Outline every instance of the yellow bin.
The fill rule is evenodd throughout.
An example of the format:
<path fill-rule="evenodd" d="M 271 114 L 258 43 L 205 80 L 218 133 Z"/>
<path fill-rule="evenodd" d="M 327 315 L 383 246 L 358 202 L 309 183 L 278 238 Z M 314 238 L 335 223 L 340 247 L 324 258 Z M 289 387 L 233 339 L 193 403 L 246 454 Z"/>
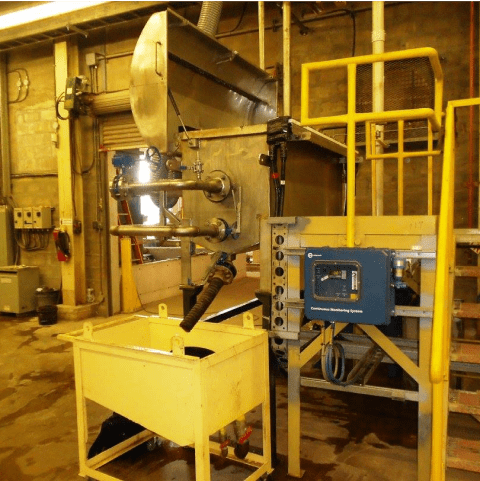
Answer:
<path fill-rule="evenodd" d="M 244 314 L 244 327 L 219 324 L 200 323 L 188 334 L 179 327 L 181 319 L 168 319 L 166 306 L 160 305 L 160 317 L 146 317 L 136 316 L 95 326 L 88 322 L 84 324 L 84 329 L 67 334 L 59 335 L 59 339 L 72 342 L 74 349 L 79 445 L 80 475 L 104 481 L 121 481 L 97 469 L 156 434 L 183 446 L 192 444 L 195 448 L 196 481 L 210 481 L 210 453 L 220 454 L 219 444 L 209 441 L 209 436 L 241 417 L 256 406 L 262 405 L 263 431 L 263 456 L 248 453 L 243 462 L 257 469 L 245 479 L 253 481 L 271 472 L 269 411 L 268 336 L 266 330 L 254 329 L 252 314 Z M 86 457 L 88 430 L 85 398 L 87 398 L 145 427 L 147 430 L 87 461 Z M 209 348 L 214 353 L 202 358 L 185 355 L 185 347 Z M 230 447 L 229 457 L 234 457 Z"/>

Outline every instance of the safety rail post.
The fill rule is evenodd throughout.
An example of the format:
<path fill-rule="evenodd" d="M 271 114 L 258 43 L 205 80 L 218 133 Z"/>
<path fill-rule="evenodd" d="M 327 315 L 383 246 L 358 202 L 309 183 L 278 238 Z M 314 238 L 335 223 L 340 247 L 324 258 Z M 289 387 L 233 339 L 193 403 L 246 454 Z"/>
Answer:
<path fill-rule="evenodd" d="M 433 132 L 431 122 L 427 121 L 428 136 L 427 143 L 427 149 L 429 154 L 427 158 L 428 178 L 428 185 L 427 190 L 428 194 L 427 209 L 427 215 L 433 215 L 433 157 L 432 153 L 433 149 Z"/>
<path fill-rule="evenodd" d="M 397 161 L 398 169 L 398 178 L 397 185 L 398 183 L 397 202 L 397 211 L 399 216 L 404 215 L 404 120 L 398 120 L 398 157 Z"/>
<path fill-rule="evenodd" d="M 347 133 L 347 247 L 354 247 L 355 243 L 355 156 L 356 152 L 355 145 L 355 128 L 356 98 L 356 64 L 348 64 L 348 110 Z"/>
<path fill-rule="evenodd" d="M 437 251 L 437 258 L 431 356 L 430 375 L 432 386 L 432 444 L 431 481 L 445 481 L 447 433 L 448 397 L 450 332 L 451 326 L 452 305 L 450 279 L 450 274 L 454 266 L 454 257 L 453 210 L 455 175 L 454 166 L 455 134 L 454 107 L 450 101 L 446 111 L 444 157 L 441 194 Z"/>

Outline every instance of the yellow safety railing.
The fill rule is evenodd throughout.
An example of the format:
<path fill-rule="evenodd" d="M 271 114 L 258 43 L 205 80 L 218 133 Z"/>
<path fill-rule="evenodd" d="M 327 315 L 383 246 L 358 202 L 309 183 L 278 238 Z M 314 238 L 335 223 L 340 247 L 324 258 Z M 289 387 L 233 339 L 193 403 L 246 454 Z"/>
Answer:
<path fill-rule="evenodd" d="M 454 218 L 455 156 L 455 108 L 476 105 L 480 105 L 480 98 L 450 101 L 446 109 L 444 154 L 439 223 L 435 291 L 430 376 L 433 385 L 432 402 L 432 452 L 431 481 L 445 481 L 445 470 L 447 437 L 449 371 L 452 310 L 453 294 L 453 273 L 455 257 Z"/>
<path fill-rule="evenodd" d="M 443 91 L 443 75 L 438 54 L 434 48 L 420 48 L 401 51 L 355 57 L 319 62 L 314 62 L 302 64 L 301 77 L 301 124 L 306 125 L 317 125 L 321 126 L 344 125 L 348 123 L 349 117 L 354 114 L 354 122 L 378 121 L 387 121 L 425 119 L 430 119 L 435 130 L 440 130 L 442 115 Z M 435 86 L 435 95 L 434 108 L 425 108 L 376 112 L 358 113 L 349 111 L 344 115 L 309 118 L 310 82 L 310 73 L 315 71 L 346 67 L 348 71 L 348 80 L 349 86 L 355 80 L 356 66 L 381 62 L 404 60 L 414 58 L 429 58 L 433 70 Z"/>
<path fill-rule="evenodd" d="M 370 121 L 366 122 L 366 160 L 371 160 L 372 164 L 372 212 L 376 212 L 376 202 L 377 198 L 376 185 L 376 163 L 378 160 L 391 159 L 397 159 L 398 177 L 397 211 L 398 215 L 404 215 L 404 162 L 406 158 L 412 158 L 427 157 L 427 179 L 428 184 L 427 189 L 427 215 L 433 215 L 433 156 L 441 156 L 441 150 L 433 150 L 433 131 L 431 122 L 427 121 L 427 130 L 428 134 L 426 151 L 404 151 L 404 134 L 405 120 L 398 120 L 398 152 L 378 153 L 375 152 L 376 142 L 376 126 L 377 122 Z"/>
<path fill-rule="evenodd" d="M 313 125 L 321 127 L 347 125 L 347 246 L 352 248 L 355 244 L 355 129 L 356 123 L 366 122 L 366 144 L 367 159 L 371 160 L 373 168 L 378 160 L 389 158 L 397 158 L 399 173 L 398 206 L 399 215 L 403 215 L 403 163 L 405 157 L 428 157 L 428 213 L 432 215 L 433 207 L 433 156 L 440 155 L 440 151 L 433 151 L 433 131 L 437 131 L 441 128 L 443 93 L 443 75 L 438 54 L 433 48 L 421 48 L 402 51 L 356 57 L 320 62 L 302 64 L 301 94 L 301 125 Z M 356 82 L 357 66 L 360 65 L 409 59 L 413 58 L 429 58 L 432 67 L 435 85 L 434 108 L 425 108 L 362 113 L 356 112 Z M 326 69 L 347 68 L 348 101 L 346 114 L 311 118 L 309 114 L 310 86 L 310 73 Z M 372 124 L 397 121 L 399 128 L 398 153 L 376 154 L 374 150 L 376 139 L 372 138 Z M 428 150 L 416 153 L 410 152 L 404 153 L 404 122 L 414 120 L 426 120 L 428 124 Z M 374 213 L 377 196 L 375 189 L 375 178 L 372 178 L 372 205 Z M 374 176 L 375 169 L 371 168 Z"/>

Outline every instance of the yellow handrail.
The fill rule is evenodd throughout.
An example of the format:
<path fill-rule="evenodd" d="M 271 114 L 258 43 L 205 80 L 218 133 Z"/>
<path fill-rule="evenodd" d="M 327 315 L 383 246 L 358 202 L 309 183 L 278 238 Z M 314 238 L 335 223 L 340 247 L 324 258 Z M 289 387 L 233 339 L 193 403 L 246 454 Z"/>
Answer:
<path fill-rule="evenodd" d="M 355 244 L 355 127 L 357 123 L 365 122 L 366 148 L 366 159 L 372 161 L 372 213 L 376 212 L 377 193 L 376 189 L 375 168 L 376 160 L 392 158 L 398 159 L 399 178 L 398 203 L 398 214 L 403 216 L 403 162 L 405 157 L 428 157 L 428 214 L 432 216 L 433 183 L 432 172 L 433 166 L 432 157 L 442 154 L 439 150 L 433 150 L 433 142 L 432 129 L 439 130 L 441 125 L 442 115 L 441 111 L 443 94 L 443 75 L 437 52 L 431 48 L 422 48 L 402 51 L 348 58 L 328 61 L 307 63 L 302 65 L 301 93 L 301 125 L 332 126 L 347 126 L 347 246 L 352 248 Z M 435 78 L 435 92 L 434 109 L 426 108 L 399 110 L 380 112 L 356 112 L 356 83 L 357 65 L 406 59 L 412 58 L 429 58 Z M 309 99 L 310 93 L 309 76 L 311 71 L 326 70 L 333 68 L 346 68 L 348 85 L 347 108 L 347 114 L 312 118 L 309 117 Z M 397 121 L 399 128 L 399 153 L 375 153 L 374 148 L 376 141 L 372 127 L 377 123 Z M 404 125 L 406 121 L 427 119 L 428 127 L 428 151 L 418 152 L 404 152 Z"/>
<path fill-rule="evenodd" d="M 422 48 L 378 54 L 302 64 L 301 75 L 301 125 L 344 125 L 348 122 L 348 118 L 351 114 L 326 117 L 309 118 L 310 79 L 309 72 L 345 67 L 352 65 L 357 65 L 425 57 L 430 59 L 435 81 L 435 94 L 434 109 L 424 109 L 399 110 L 380 113 L 355 113 L 355 122 L 374 120 L 382 121 L 403 119 L 408 120 L 429 118 L 434 128 L 439 131 L 441 125 L 443 96 L 443 74 L 438 54 L 434 48 Z"/>
<path fill-rule="evenodd" d="M 448 411 L 448 396 L 445 400 L 445 385 L 448 385 L 448 364 L 449 334 L 451 323 L 451 308 L 449 300 L 451 296 L 449 292 L 450 284 L 449 279 L 450 270 L 453 266 L 453 210 L 454 188 L 454 139 L 455 135 L 454 112 L 453 106 L 449 103 L 447 109 L 445 128 L 445 141 L 438 237 L 433 326 L 432 331 L 432 342 L 430 372 L 430 377 L 433 384 L 432 401 L 432 446 L 431 481 L 440 481 L 445 479 L 446 433 L 446 419 Z"/>
<path fill-rule="evenodd" d="M 480 105 L 480 98 L 450 101 L 447 106 L 445 124 L 445 138 L 441 196 L 438 233 L 434 309 L 430 373 L 430 378 L 433 385 L 432 400 L 432 446 L 431 481 L 445 481 L 445 475 L 448 407 L 449 370 L 452 308 L 453 274 L 455 251 L 454 224 L 455 153 L 455 108 L 476 105 Z"/>

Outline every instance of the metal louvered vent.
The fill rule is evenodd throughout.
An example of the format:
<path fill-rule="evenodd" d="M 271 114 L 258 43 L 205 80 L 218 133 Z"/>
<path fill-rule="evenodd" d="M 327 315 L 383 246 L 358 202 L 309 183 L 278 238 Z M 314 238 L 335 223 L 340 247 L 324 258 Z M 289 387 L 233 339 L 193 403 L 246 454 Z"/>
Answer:
<path fill-rule="evenodd" d="M 107 151 L 126 150 L 136 148 L 145 148 L 147 147 L 136 126 L 133 117 L 132 113 L 124 113 L 111 116 L 106 116 L 101 119 L 101 150 Z"/>

